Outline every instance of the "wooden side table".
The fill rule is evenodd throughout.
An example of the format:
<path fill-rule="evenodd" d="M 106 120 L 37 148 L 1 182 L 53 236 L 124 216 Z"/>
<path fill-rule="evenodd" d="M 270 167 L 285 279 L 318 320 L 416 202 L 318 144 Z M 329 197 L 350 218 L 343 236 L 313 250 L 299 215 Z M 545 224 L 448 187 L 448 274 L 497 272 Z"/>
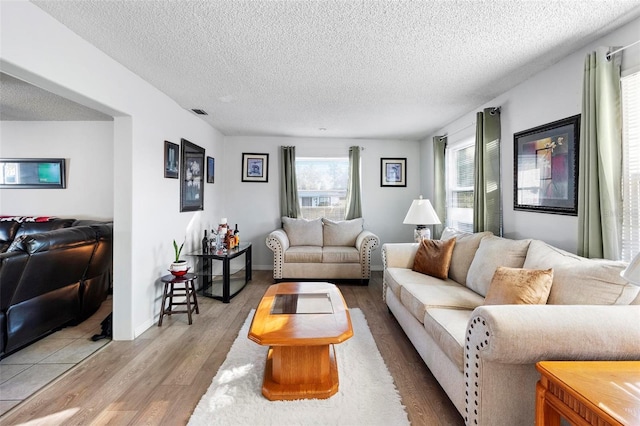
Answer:
<path fill-rule="evenodd" d="M 199 315 L 199 310 L 194 282 L 197 277 L 196 274 L 188 273 L 182 276 L 166 275 L 160 279 L 164 284 L 164 289 L 159 322 L 158 326 L 162 325 L 164 315 L 170 315 L 176 313 L 187 313 L 189 326 L 192 324 L 192 311 Z M 177 302 L 173 300 L 176 296 L 185 298 L 184 301 Z M 178 310 L 173 308 L 177 306 L 186 306 L 186 309 Z"/>
<path fill-rule="evenodd" d="M 640 425 L 640 361 L 541 361 L 536 364 L 536 369 L 542 374 L 536 388 L 536 425 L 559 426 L 561 416 L 574 425 Z"/>

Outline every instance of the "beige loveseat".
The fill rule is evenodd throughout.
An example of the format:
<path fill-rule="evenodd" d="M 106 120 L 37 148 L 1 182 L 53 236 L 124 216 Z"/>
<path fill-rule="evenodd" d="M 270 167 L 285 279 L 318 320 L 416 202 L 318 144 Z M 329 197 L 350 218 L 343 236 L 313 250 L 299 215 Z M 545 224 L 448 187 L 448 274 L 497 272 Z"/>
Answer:
<path fill-rule="evenodd" d="M 333 221 L 326 219 L 305 220 L 282 217 L 282 228 L 272 232 L 267 236 L 266 244 L 273 252 L 273 276 L 276 281 L 292 279 L 356 279 L 367 285 L 370 276 L 371 252 L 380 245 L 379 238 L 371 232 L 363 229 L 363 218 L 341 221 Z"/>
<path fill-rule="evenodd" d="M 534 425 L 536 381 L 540 378 L 534 364 L 541 360 L 640 360 L 640 288 L 627 284 L 619 275 L 626 265 L 620 262 L 585 259 L 553 247 L 539 240 L 513 240 L 496 237 L 489 233 L 461 234 L 447 228 L 442 239 L 456 238 L 447 279 L 440 279 L 411 270 L 419 244 L 383 244 L 382 251 L 384 267 L 383 296 L 389 308 L 427 365 L 468 425 Z M 539 270 L 553 268 L 553 280 L 546 304 L 484 305 L 485 296 L 498 266 Z"/>

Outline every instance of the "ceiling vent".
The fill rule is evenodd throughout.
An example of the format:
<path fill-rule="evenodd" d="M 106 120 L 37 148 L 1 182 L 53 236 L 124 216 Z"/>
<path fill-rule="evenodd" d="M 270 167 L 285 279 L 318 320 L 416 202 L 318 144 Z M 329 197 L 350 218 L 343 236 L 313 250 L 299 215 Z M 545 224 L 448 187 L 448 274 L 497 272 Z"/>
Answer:
<path fill-rule="evenodd" d="M 205 111 L 201 109 L 192 109 L 192 110 L 195 114 L 202 115 L 207 115 L 209 114 Z"/>

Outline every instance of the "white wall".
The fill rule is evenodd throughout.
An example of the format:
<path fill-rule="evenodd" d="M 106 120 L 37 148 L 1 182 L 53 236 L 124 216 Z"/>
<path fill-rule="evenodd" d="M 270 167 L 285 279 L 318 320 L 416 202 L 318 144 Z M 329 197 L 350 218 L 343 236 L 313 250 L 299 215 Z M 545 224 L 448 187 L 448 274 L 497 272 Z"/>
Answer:
<path fill-rule="evenodd" d="M 0 215 L 31 215 L 69 217 L 84 219 L 111 220 L 113 216 L 113 121 L 83 122 L 68 122 L 2 121 L 0 125 L 0 152 L 4 158 L 66 158 L 66 189 L 0 189 L 1 208 Z"/>
<path fill-rule="evenodd" d="M 224 172 L 227 177 L 225 188 L 225 215 L 231 224 L 238 223 L 242 240 L 253 242 L 253 263 L 255 269 L 273 269 L 273 254 L 265 245 L 266 236 L 273 230 L 280 227 L 279 188 L 280 146 L 295 146 L 297 157 L 348 157 L 349 146 L 364 146 L 361 156 L 362 192 L 362 204 L 365 227 L 378 235 L 382 242 L 409 242 L 413 240 L 413 226 L 401 224 L 413 199 L 420 195 L 420 174 L 419 143 L 412 141 L 384 140 L 296 138 L 276 137 L 225 137 L 225 151 Z M 267 183 L 249 183 L 241 181 L 241 163 L 243 153 L 269 153 L 269 174 Z M 380 187 L 380 158 L 407 158 L 407 187 Z M 383 269 L 379 248 L 374 254 L 372 260 L 373 267 L 378 270 Z"/>
<path fill-rule="evenodd" d="M 116 340 L 132 339 L 154 324 L 159 308 L 160 287 L 159 277 L 165 273 L 173 256 L 172 239 L 187 240 L 186 251 L 196 247 L 204 229 L 209 228 L 222 213 L 222 193 L 225 177 L 221 174 L 216 175 L 216 184 L 205 184 L 205 211 L 199 212 L 179 213 L 179 183 L 177 179 L 164 179 L 163 174 L 163 149 L 165 139 L 177 143 L 184 138 L 205 148 L 207 155 L 223 158 L 222 135 L 190 112 L 182 108 L 165 95 L 68 29 L 33 4 L 25 1 L 0 2 L 0 70 L 49 91 L 113 116 L 113 172 L 114 264 L 114 336 Z"/>
<path fill-rule="evenodd" d="M 501 159 L 502 187 L 502 201 L 504 220 L 504 235 L 510 238 L 534 238 L 543 240 L 558 247 L 575 253 L 577 249 L 577 217 L 551 214 L 514 211 L 513 206 L 513 135 L 518 132 L 581 113 L 583 68 L 586 54 L 601 46 L 625 46 L 638 40 L 640 33 L 640 19 L 635 21 L 615 31 L 573 54 L 514 88 L 470 112 L 439 130 L 436 135 L 452 134 L 462 128 L 468 128 L 469 124 L 475 123 L 475 113 L 487 107 L 501 107 L 502 147 Z M 432 136 L 422 141 L 421 152 L 425 173 L 422 177 L 424 193 L 433 194 L 433 173 Z M 622 71 L 640 66 L 640 44 L 623 51 Z M 461 134 L 455 134 L 452 138 L 459 138 Z"/>

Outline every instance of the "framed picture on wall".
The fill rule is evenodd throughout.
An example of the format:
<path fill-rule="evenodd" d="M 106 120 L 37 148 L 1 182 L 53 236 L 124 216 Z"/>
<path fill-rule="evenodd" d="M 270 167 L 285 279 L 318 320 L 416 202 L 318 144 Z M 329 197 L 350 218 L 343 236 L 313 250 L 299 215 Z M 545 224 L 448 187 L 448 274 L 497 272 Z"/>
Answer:
<path fill-rule="evenodd" d="M 381 158 L 381 187 L 406 187 L 406 158 Z"/>
<path fill-rule="evenodd" d="M 576 216 L 578 198 L 577 194 L 580 115 L 570 117 L 514 134 L 514 210 L 541 212 Z"/>
<path fill-rule="evenodd" d="M 268 160 L 269 154 L 243 153 L 242 156 L 242 182 L 268 182 Z"/>
<path fill-rule="evenodd" d="M 176 144 L 165 140 L 164 145 L 164 177 L 169 178 L 178 179 L 179 167 L 179 146 Z"/>
<path fill-rule="evenodd" d="M 215 159 L 212 157 L 207 156 L 207 183 L 214 183 Z"/>
<path fill-rule="evenodd" d="M 204 210 L 204 205 L 203 199 L 204 195 L 205 149 L 184 139 L 181 139 L 181 154 L 182 162 L 180 170 L 180 212 L 202 210 Z"/>
<path fill-rule="evenodd" d="M 62 189 L 66 188 L 66 159 L 62 158 L 0 158 L 0 188 L 29 189 Z"/>

